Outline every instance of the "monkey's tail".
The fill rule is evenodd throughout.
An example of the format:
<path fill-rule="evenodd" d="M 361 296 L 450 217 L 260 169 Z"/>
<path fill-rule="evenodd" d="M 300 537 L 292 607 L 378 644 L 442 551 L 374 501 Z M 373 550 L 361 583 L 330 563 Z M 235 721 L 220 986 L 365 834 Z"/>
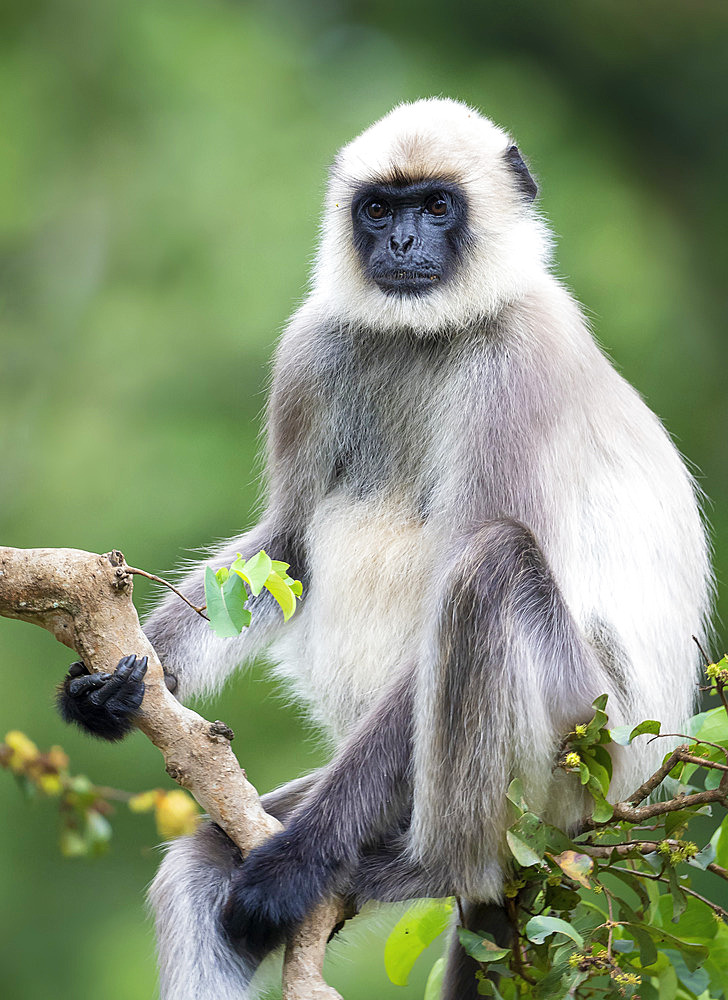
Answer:
<path fill-rule="evenodd" d="M 220 927 L 219 916 L 228 894 L 232 878 L 241 863 L 240 851 L 218 827 L 208 822 L 192 837 L 182 837 L 168 845 L 166 855 L 150 887 L 149 901 L 154 912 L 157 937 L 161 1000 L 252 1000 L 254 994 L 249 985 L 258 964 L 234 950 Z"/>

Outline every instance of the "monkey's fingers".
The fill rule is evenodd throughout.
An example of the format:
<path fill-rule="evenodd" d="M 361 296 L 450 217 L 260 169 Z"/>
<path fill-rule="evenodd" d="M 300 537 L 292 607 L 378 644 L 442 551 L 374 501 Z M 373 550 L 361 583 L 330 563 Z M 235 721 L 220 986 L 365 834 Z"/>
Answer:
<path fill-rule="evenodd" d="M 81 697 L 89 695 L 98 690 L 111 680 L 112 675 L 108 673 L 103 673 L 89 674 L 87 673 L 80 676 L 73 676 L 67 686 L 68 693 L 75 698 Z"/>
<path fill-rule="evenodd" d="M 135 689 L 141 684 L 147 668 L 147 656 L 138 661 L 135 654 L 131 654 L 121 659 L 115 671 L 111 676 L 104 675 L 109 679 L 90 696 L 90 701 L 94 704 L 100 706 L 115 698 L 124 691 L 129 693 Z"/>

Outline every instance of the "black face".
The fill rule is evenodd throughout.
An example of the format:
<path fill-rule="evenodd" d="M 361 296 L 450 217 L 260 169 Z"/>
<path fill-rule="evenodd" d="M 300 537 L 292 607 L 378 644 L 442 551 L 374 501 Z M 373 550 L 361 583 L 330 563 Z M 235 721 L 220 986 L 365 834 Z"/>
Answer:
<path fill-rule="evenodd" d="M 468 241 L 466 202 L 462 191 L 455 184 L 433 180 L 408 183 L 370 185 L 361 189 L 352 203 L 354 241 L 366 274 L 385 293 L 399 295 L 420 295 L 431 291 L 452 274 Z"/>

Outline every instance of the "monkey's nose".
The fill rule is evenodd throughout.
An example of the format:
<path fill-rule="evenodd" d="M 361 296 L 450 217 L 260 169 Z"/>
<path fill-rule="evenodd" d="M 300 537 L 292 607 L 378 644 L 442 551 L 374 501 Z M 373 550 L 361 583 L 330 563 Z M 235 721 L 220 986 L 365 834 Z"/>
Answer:
<path fill-rule="evenodd" d="M 390 247 L 393 253 L 402 256 L 406 254 L 411 248 L 414 241 L 414 235 L 410 235 L 401 241 L 397 240 L 394 236 L 390 236 Z"/>

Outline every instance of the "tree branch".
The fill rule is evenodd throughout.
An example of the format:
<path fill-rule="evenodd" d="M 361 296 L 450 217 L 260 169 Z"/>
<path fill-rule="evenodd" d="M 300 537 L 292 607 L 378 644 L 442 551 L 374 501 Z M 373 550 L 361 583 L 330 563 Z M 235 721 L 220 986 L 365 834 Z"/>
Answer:
<path fill-rule="evenodd" d="M 100 555 L 72 549 L 19 549 L 0 546 L 0 616 L 19 619 L 44 627 L 66 646 L 74 650 L 92 672 L 112 671 L 121 657 L 132 652 L 149 658 L 144 699 L 136 724 L 162 753 L 168 774 L 195 797 L 199 804 L 245 854 L 281 828 L 280 823 L 263 810 L 257 791 L 248 781 L 221 729 L 180 704 L 166 689 L 161 663 L 141 627 L 132 599 L 132 575 L 119 550 Z M 339 994 L 324 982 L 321 971 L 326 942 L 340 914 L 335 901 L 324 903 L 311 914 L 289 945 L 284 962 L 284 1000 L 341 1000 Z"/>

